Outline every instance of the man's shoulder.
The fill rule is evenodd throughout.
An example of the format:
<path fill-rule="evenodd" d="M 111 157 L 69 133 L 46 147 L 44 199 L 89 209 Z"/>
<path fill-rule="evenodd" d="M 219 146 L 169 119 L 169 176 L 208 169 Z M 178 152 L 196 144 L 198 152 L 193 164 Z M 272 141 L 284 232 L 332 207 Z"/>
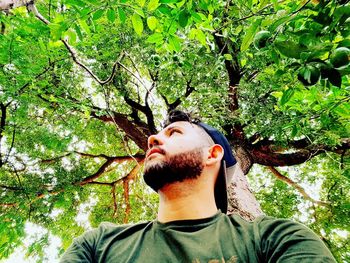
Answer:
<path fill-rule="evenodd" d="M 268 261 L 272 262 L 281 261 L 296 262 L 302 259 L 308 258 L 308 262 L 335 262 L 334 258 L 326 246 L 316 234 L 303 224 L 289 219 L 280 218 L 276 218 L 269 216 L 260 216 L 251 221 L 246 220 L 237 215 L 230 215 L 231 222 L 237 226 L 249 231 L 253 236 L 256 247 L 257 253 L 264 263 Z"/>
<path fill-rule="evenodd" d="M 294 233 L 301 233 L 305 236 L 311 236 L 317 238 L 316 234 L 314 233 L 307 227 L 301 223 L 295 221 L 290 219 L 273 217 L 271 216 L 261 215 L 252 220 L 245 219 L 239 215 L 235 214 L 228 215 L 228 217 L 235 227 L 240 227 L 252 232 L 256 238 L 261 239 L 265 239 L 272 235 L 275 239 L 277 235 L 290 235 Z"/>
<path fill-rule="evenodd" d="M 126 231 L 135 231 L 143 229 L 145 227 L 151 223 L 153 222 L 149 221 L 145 221 L 143 222 L 134 223 L 126 224 L 118 224 L 110 222 L 103 222 L 96 228 L 92 231 L 95 231 L 102 234 L 107 234 L 111 233 L 115 234 L 120 233 Z"/>
<path fill-rule="evenodd" d="M 291 219 L 285 218 L 278 218 L 270 216 L 265 215 L 261 215 L 254 218 L 255 219 L 248 220 L 237 214 L 229 214 L 231 215 L 227 215 L 230 219 L 232 222 L 236 222 L 240 224 L 251 225 L 258 225 L 263 226 L 267 225 L 286 224 L 294 225 L 300 227 L 305 227 L 304 225 Z"/>
<path fill-rule="evenodd" d="M 90 244 L 96 244 L 103 240 L 107 238 L 125 233 L 129 235 L 143 229 L 148 225 L 152 223 L 153 222 L 148 221 L 146 222 L 142 222 L 131 224 L 119 224 L 108 222 L 104 222 L 100 223 L 98 227 L 87 231 L 82 235 L 75 240 L 79 242 L 79 243 L 83 243 L 87 242 Z"/>

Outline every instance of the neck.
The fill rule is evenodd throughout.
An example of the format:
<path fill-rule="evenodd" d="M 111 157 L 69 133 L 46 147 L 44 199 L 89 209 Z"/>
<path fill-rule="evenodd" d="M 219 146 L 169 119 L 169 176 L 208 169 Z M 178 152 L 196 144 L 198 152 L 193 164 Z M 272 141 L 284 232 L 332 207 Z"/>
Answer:
<path fill-rule="evenodd" d="M 203 185 L 197 182 L 185 181 L 187 182 L 180 182 L 165 186 L 159 191 L 160 200 L 158 212 L 158 221 L 163 223 L 177 220 L 196 219 L 206 218 L 214 215 L 217 211 L 213 189 L 208 189 L 207 184 Z"/>

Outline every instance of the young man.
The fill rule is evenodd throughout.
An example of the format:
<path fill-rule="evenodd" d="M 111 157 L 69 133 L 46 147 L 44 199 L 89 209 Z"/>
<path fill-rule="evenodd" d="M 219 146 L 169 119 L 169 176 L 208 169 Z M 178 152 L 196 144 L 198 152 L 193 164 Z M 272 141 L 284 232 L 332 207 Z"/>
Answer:
<path fill-rule="evenodd" d="M 62 257 L 61 262 L 232 262 L 335 262 L 330 252 L 319 238 L 303 225 L 291 221 L 262 216 L 251 222 L 246 221 L 237 215 L 226 215 L 227 207 L 226 181 L 231 178 L 236 161 L 226 138 L 217 130 L 203 123 L 191 120 L 187 114 L 177 111 L 170 114 L 168 125 L 158 134 L 149 137 L 149 149 L 146 154 L 144 173 L 144 181 L 159 194 L 160 200 L 157 220 L 133 225 L 101 224 L 98 229 L 87 232 L 75 240 Z"/>

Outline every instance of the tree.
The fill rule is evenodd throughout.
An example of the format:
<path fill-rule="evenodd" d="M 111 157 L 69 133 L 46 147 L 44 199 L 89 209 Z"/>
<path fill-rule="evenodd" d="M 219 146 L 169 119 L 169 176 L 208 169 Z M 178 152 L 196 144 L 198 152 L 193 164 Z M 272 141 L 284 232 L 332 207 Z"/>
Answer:
<path fill-rule="evenodd" d="M 7 0 L 1 3 L 0 63 L 1 67 L 0 89 L 0 149 L 1 229 L 0 256 L 6 258 L 21 242 L 27 220 L 40 225 L 62 238 L 64 248 L 85 229 L 74 220 L 83 203 L 94 203 L 90 208 L 90 221 L 93 227 L 106 220 L 120 223 L 155 218 L 156 196 L 146 189 L 139 175 L 149 135 L 159 131 L 165 113 L 177 107 L 195 111 L 207 122 L 222 129 L 231 143 L 242 169 L 241 176 L 230 186 L 231 212 L 235 211 L 250 219 L 261 212 L 247 186 L 246 174 L 265 213 L 277 216 L 298 218 L 301 207 L 308 212 L 306 223 L 327 243 L 338 260 L 349 260 L 350 202 L 349 182 L 350 114 L 349 63 L 349 23 L 350 5 L 345 1 L 230 1 L 126 0 L 101 2 L 96 0 L 32 1 Z M 44 256 L 42 250 L 48 239 L 43 237 L 28 248 L 28 255 Z M 321 184 L 319 198 L 312 197 L 300 183 Z"/>

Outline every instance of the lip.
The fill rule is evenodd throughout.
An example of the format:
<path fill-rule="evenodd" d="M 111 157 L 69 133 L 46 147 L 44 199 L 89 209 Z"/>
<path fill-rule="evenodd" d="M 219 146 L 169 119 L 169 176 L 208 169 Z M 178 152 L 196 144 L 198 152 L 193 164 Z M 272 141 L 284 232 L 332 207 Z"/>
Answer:
<path fill-rule="evenodd" d="M 146 158 L 150 157 L 151 155 L 156 153 L 161 154 L 163 154 L 163 151 L 159 148 L 153 148 L 147 153 Z"/>

